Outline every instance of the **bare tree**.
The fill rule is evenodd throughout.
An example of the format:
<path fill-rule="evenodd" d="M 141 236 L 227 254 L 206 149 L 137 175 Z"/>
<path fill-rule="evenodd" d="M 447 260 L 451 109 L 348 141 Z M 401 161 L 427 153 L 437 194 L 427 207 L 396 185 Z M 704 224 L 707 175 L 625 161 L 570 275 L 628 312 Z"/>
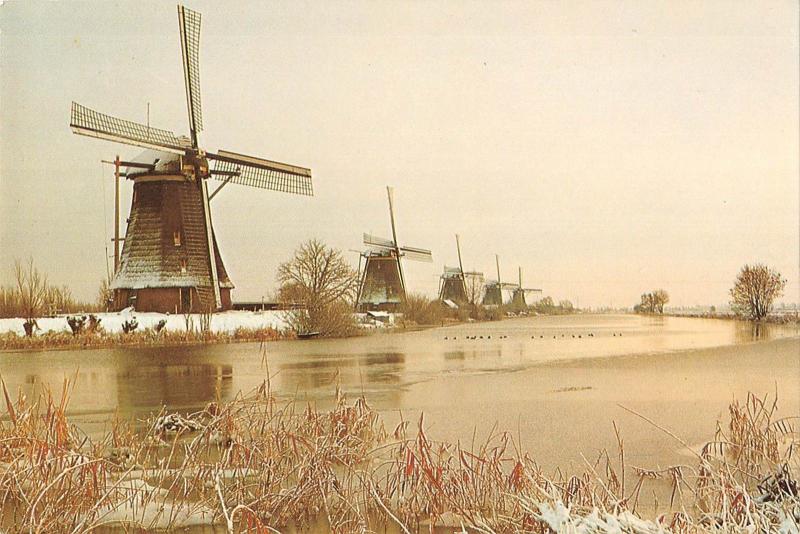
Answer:
<path fill-rule="evenodd" d="M 753 320 L 759 321 L 766 317 L 771 310 L 774 300 L 782 295 L 786 282 L 779 272 L 763 264 L 756 264 L 742 267 L 730 292 L 732 299 L 731 304 L 736 313 L 746 316 Z"/>
<path fill-rule="evenodd" d="M 484 285 L 483 282 L 483 275 L 475 273 L 464 273 L 464 285 L 467 290 L 467 303 L 474 309 L 480 306 L 483 296 Z"/>
<path fill-rule="evenodd" d="M 15 260 L 15 278 L 20 305 L 25 321 L 24 325 L 25 331 L 28 336 L 32 335 L 33 329 L 36 325 L 36 319 L 41 313 L 47 291 L 47 281 L 46 276 L 39 272 L 34 265 L 32 256 L 25 265 L 19 260 Z"/>
<path fill-rule="evenodd" d="M 76 306 L 76 302 L 72 295 L 71 290 L 65 285 L 60 287 L 53 285 L 47 285 L 45 292 L 44 303 L 44 307 L 48 315 L 54 315 L 60 313 L 75 311 Z"/>
<path fill-rule="evenodd" d="M 278 271 L 277 278 L 280 285 L 279 300 L 286 304 L 301 305 L 302 309 L 294 310 L 288 313 L 289 322 L 293 329 L 299 333 L 315 331 L 327 336 L 348 335 L 356 328 L 352 310 L 357 290 L 358 274 L 344 258 L 340 251 L 329 247 L 317 240 L 311 240 L 299 246 L 291 260 L 280 265 Z"/>

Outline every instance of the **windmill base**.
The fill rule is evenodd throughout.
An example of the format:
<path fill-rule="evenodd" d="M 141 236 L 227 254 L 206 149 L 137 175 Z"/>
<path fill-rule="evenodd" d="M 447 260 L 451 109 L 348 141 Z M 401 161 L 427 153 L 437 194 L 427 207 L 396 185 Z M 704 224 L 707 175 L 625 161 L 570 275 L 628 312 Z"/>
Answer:
<path fill-rule="evenodd" d="M 170 287 L 166 288 L 153 288 L 131 289 L 124 288 L 114 290 L 114 311 L 119 311 L 131 306 L 139 312 L 176 313 L 204 313 L 209 311 L 201 303 L 201 299 L 196 288 L 187 288 Z M 214 311 L 223 311 L 232 309 L 231 288 L 220 288 L 221 304 L 221 310 Z"/>

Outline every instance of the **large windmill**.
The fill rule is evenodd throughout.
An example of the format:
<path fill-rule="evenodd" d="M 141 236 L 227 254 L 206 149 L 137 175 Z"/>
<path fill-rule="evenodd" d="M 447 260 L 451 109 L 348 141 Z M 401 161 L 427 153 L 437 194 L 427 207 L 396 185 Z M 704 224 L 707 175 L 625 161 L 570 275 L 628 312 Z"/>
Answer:
<path fill-rule="evenodd" d="M 519 279 L 519 284 L 514 289 L 512 296 L 512 306 L 519 308 L 527 308 L 526 294 L 532 293 L 533 294 L 541 294 L 542 290 L 541 289 L 523 288 L 522 271 L 521 265 L 518 269 Z"/>
<path fill-rule="evenodd" d="M 116 309 L 134 304 L 136 310 L 166 312 L 226 309 L 231 307 L 230 291 L 233 287 L 221 258 L 212 223 L 210 201 L 224 186 L 230 183 L 303 195 L 313 195 L 311 173 L 309 169 L 227 151 L 207 152 L 198 145 L 198 133 L 203 130 L 199 70 L 199 46 L 201 14 L 178 5 L 178 14 L 190 137 L 177 136 L 172 132 L 103 114 L 72 102 L 70 126 L 75 133 L 158 151 L 146 161 L 134 163 L 115 161 L 118 179 L 120 165 L 129 168 L 126 177 L 134 182 L 131 210 L 121 258 L 115 252 L 115 273 L 111 284 Z M 210 177 L 223 182 L 210 194 L 207 181 Z M 115 234 L 115 249 L 121 239 Z M 213 160 L 213 168 L 209 168 L 209 160 Z"/>
<path fill-rule="evenodd" d="M 510 290 L 519 287 L 515 284 L 502 282 L 500 272 L 499 255 L 496 254 L 497 281 L 490 281 L 486 283 L 483 301 L 483 305 L 495 306 L 499 306 L 504 303 L 503 296 L 503 290 Z"/>
<path fill-rule="evenodd" d="M 357 306 L 359 310 L 377 309 L 390 310 L 397 310 L 405 301 L 407 289 L 401 262 L 401 258 L 417 261 L 432 263 L 432 254 L 430 250 L 405 246 L 400 246 L 397 238 L 393 199 L 393 191 L 392 187 L 387 187 L 387 192 L 392 233 L 391 240 L 370 235 L 365 233 L 363 237 L 363 242 L 368 249 L 360 254 L 363 259 L 363 267 L 357 300 Z"/>
<path fill-rule="evenodd" d="M 465 272 L 463 268 L 463 264 L 461 252 L 459 235 L 455 234 L 458 258 L 458 267 L 452 267 L 444 266 L 443 272 L 440 278 L 439 291 L 439 299 L 442 301 L 449 301 L 460 306 L 477 300 L 477 295 L 473 294 L 479 291 L 483 284 L 483 273 L 477 272 Z"/>

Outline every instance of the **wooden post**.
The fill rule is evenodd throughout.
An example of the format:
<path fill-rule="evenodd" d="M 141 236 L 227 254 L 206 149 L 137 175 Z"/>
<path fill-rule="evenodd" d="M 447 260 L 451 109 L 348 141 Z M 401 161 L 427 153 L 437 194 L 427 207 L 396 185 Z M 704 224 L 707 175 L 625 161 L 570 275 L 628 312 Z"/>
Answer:
<path fill-rule="evenodd" d="M 114 160 L 115 168 L 115 203 L 114 226 L 114 274 L 116 275 L 119 269 L 120 254 L 119 253 L 119 244 L 120 240 L 119 235 L 119 218 L 120 196 L 120 186 L 119 182 L 120 176 L 120 158 L 118 154 Z"/>

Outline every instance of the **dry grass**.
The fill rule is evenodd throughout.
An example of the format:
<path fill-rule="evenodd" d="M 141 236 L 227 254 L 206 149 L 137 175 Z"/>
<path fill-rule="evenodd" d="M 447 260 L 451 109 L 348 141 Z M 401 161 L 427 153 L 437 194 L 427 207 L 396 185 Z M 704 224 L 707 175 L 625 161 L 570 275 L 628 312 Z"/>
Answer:
<path fill-rule="evenodd" d="M 158 332 L 152 329 L 138 330 L 128 333 L 110 333 L 102 330 L 74 335 L 68 332 L 49 332 L 31 337 L 23 336 L 10 332 L 0 334 L 0 350 L 35 350 L 58 349 L 99 348 L 127 346 L 166 346 L 200 344 L 271 341 L 285 338 L 289 335 L 272 328 L 244 328 L 240 327 L 231 332 L 214 332 L 207 330 L 162 330 Z"/>
<path fill-rule="evenodd" d="M 48 394 L 31 406 L 23 396 L 13 402 L 3 386 L 8 419 L 0 425 L 0 505 L 14 510 L 4 528 L 9 532 L 87 532 L 107 524 L 153 529 L 215 523 L 232 532 L 270 532 L 292 525 L 301 528 L 321 523 L 332 532 L 368 532 L 390 524 L 405 533 L 440 524 L 486 533 L 547 532 L 771 532 L 800 520 L 800 503 L 796 479 L 798 461 L 787 444 L 794 433 L 793 420 L 773 420 L 774 405 L 752 396 L 743 404 L 732 404 L 730 425 L 696 455 L 696 466 L 673 466 L 658 472 L 627 465 L 621 437 L 616 455 L 603 454 L 582 473 L 546 475 L 533 459 L 521 451 L 510 433 L 494 431 L 484 443 L 467 448 L 430 439 L 421 416 L 412 429 L 407 421 L 387 433 L 380 417 L 361 397 L 350 403 L 337 391 L 335 405 L 329 412 L 278 401 L 271 394 L 268 376 L 260 387 L 227 403 L 211 403 L 203 411 L 186 416 L 154 417 L 138 425 L 118 420 L 104 437 L 92 441 L 70 424 L 65 413 L 71 385 L 65 380 L 59 400 Z M 639 517 L 639 503 L 649 484 L 659 478 L 668 480 L 674 486 L 670 512 L 648 521 Z"/>

